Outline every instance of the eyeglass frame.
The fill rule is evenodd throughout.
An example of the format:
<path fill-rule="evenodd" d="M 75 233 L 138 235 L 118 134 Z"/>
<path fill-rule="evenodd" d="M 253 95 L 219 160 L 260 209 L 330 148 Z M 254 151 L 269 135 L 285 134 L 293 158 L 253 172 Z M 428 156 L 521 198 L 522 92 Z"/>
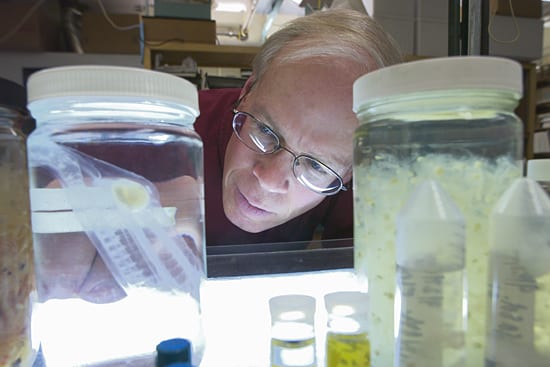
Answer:
<path fill-rule="evenodd" d="M 321 195 L 328 196 L 334 195 L 342 191 L 347 191 L 343 178 L 332 168 L 320 160 L 308 154 L 297 154 L 292 151 L 281 143 L 282 139 L 270 126 L 256 118 L 255 116 L 250 113 L 233 108 L 233 114 L 232 125 L 233 131 L 238 140 L 245 146 L 254 152 L 263 155 L 267 155 L 274 154 L 282 150 L 286 151 L 294 157 L 292 164 L 292 172 L 297 181 L 305 187 L 314 192 Z M 317 191 L 301 179 L 296 173 L 296 168 L 298 159 L 303 157 L 306 158 L 318 164 L 319 164 L 334 176 L 339 185 L 328 192 Z M 236 119 L 239 114 L 244 115 L 253 120 L 255 123 L 268 130 L 270 135 L 275 139 L 276 143 L 274 148 L 268 151 L 263 151 L 255 142 L 253 147 L 248 145 L 241 136 L 236 126 L 237 124 Z M 241 128 L 244 123 L 241 123 Z"/>

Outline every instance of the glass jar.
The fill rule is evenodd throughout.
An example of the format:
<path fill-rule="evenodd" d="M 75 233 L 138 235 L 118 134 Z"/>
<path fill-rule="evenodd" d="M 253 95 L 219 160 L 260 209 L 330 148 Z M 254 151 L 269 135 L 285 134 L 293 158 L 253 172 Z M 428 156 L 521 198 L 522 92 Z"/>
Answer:
<path fill-rule="evenodd" d="M 426 180 L 435 180 L 447 192 L 464 215 L 466 226 L 466 275 L 467 279 L 468 325 L 466 336 L 467 366 L 483 366 L 486 325 L 485 312 L 488 299 L 487 279 L 488 275 L 488 217 L 493 205 L 514 179 L 522 175 L 522 124 L 514 112 L 522 93 L 522 70 L 518 62 L 492 57 L 465 56 L 415 61 L 385 68 L 363 76 L 354 83 L 354 109 L 360 122 L 354 137 L 354 189 L 355 201 L 354 258 L 356 271 L 362 279 L 368 281 L 371 346 L 371 362 L 374 367 L 394 366 L 394 290 L 396 279 L 396 216 L 414 188 Z M 450 335 L 446 342 L 453 343 Z"/>
<path fill-rule="evenodd" d="M 205 275 L 205 263 L 202 141 L 192 126 L 199 110 L 197 89 L 186 80 L 167 74 L 143 69 L 107 66 L 73 66 L 48 69 L 31 75 L 28 83 L 29 109 L 37 121 L 37 128 L 29 137 L 28 145 L 31 187 L 32 226 L 36 260 L 38 301 L 36 328 L 40 335 L 46 366 L 113 365 L 154 366 L 155 346 L 163 340 L 182 337 L 192 342 L 195 365 L 201 360 L 204 343 L 201 323 L 199 290 Z"/>
<path fill-rule="evenodd" d="M 368 297 L 367 293 L 350 291 L 341 291 L 326 294 L 324 298 L 327 315 L 326 353 L 325 364 L 326 367 L 336 367 L 355 366 L 370 367 L 370 351 L 369 336 L 367 326 L 367 321 Z"/>
<path fill-rule="evenodd" d="M 269 301 L 269 306 L 271 318 L 271 342 L 270 353 L 271 367 L 313 367 L 317 366 L 316 352 L 315 321 L 316 299 L 312 296 L 296 294 L 273 296 Z"/>
<path fill-rule="evenodd" d="M 32 365 L 36 354 L 37 346 L 31 336 L 31 321 L 33 302 L 35 298 L 35 280 L 34 276 L 32 236 L 30 225 L 30 212 L 26 144 L 26 137 L 20 128 L 22 122 L 30 119 L 25 107 L 26 99 L 24 87 L 5 79 L 0 79 L 0 367 L 27 367 Z"/>

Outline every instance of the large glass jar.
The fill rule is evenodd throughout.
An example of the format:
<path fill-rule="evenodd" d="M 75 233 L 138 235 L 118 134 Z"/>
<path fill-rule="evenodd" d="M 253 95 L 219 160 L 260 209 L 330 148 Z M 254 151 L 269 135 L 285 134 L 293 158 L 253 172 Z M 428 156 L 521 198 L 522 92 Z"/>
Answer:
<path fill-rule="evenodd" d="M 23 122 L 29 122 L 30 118 L 25 108 L 25 91 L 24 87 L 8 80 L 0 78 L 0 367 L 10 367 L 14 366 L 27 367 L 32 365 L 36 354 L 37 344 L 32 342 L 31 321 L 33 302 L 35 295 L 35 287 L 32 238 L 30 223 L 29 193 L 26 145 L 26 138 L 21 128 L 27 125 Z"/>
<path fill-rule="evenodd" d="M 37 121 L 37 127 L 28 140 L 31 189 L 32 226 L 36 260 L 38 303 L 34 326 L 40 335 L 43 355 L 47 366 L 115 365 L 150 366 L 154 364 L 155 346 L 163 340 L 181 337 L 191 340 L 195 365 L 201 360 L 203 345 L 199 291 L 205 272 L 203 178 L 202 141 L 192 126 L 198 113 L 198 94 L 196 88 L 186 80 L 168 74 L 135 68 L 104 66 L 73 66 L 48 69 L 31 75 L 28 84 L 28 108 Z"/>
<path fill-rule="evenodd" d="M 514 112 L 522 92 L 522 68 L 514 61 L 491 57 L 469 56 L 422 60 L 389 67 L 368 74 L 358 79 L 354 86 L 354 109 L 360 121 L 354 137 L 354 184 L 355 206 L 354 258 L 357 273 L 368 281 L 371 348 L 371 364 L 375 367 L 394 366 L 394 345 L 395 322 L 400 316 L 400 310 L 394 310 L 396 273 L 396 216 L 415 187 L 427 180 L 435 180 L 451 197 L 465 217 L 466 227 L 466 267 L 467 291 L 463 298 L 469 314 L 466 335 L 443 335 L 444 343 L 465 344 L 468 367 L 483 366 L 486 327 L 485 312 L 488 299 L 488 218 L 493 205 L 513 180 L 522 174 L 522 124 Z"/>

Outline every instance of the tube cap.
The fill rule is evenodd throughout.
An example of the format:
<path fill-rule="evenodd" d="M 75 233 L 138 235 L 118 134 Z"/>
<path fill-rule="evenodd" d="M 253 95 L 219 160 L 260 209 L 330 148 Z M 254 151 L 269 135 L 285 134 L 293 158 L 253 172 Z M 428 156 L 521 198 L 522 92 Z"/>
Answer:
<path fill-rule="evenodd" d="M 157 354 L 156 363 L 156 367 L 164 367 L 171 366 L 172 364 L 177 362 L 188 363 L 190 364 L 191 360 L 191 344 L 189 340 L 181 338 L 174 338 L 172 339 L 164 340 L 158 344 L 156 348 Z"/>

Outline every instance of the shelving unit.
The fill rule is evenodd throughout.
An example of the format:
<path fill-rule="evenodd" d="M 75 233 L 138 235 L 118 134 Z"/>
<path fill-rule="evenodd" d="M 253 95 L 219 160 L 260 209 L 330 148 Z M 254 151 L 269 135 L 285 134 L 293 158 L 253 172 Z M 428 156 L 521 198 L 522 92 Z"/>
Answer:
<path fill-rule="evenodd" d="M 523 92 L 523 96 L 516 110 L 516 113 L 524 123 L 524 155 L 525 159 L 533 159 L 534 155 L 533 147 L 534 145 L 534 134 L 537 127 L 536 102 L 537 94 L 537 75 L 536 64 L 530 63 L 523 63 L 523 79 L 524 83 Z"/>
<path fill-rule="evenodd" d="M 535 141 L 535 134 L 542 134 L 539 138 L 544 140 L 546 135 L 546 143 L 550 146 L 550 127 L 548 126 L 550 119 L 549 120 L 550 112 L 550 65 L 543 65 L 538 68 L 536 74 L 536 82 L 537 88 L 534 100 L 536 113 L 533 131 L 533 140 Z M 536 149 L 534 149 L 532 158 L 550 158 L 550 149 L 545 152 L 535 152 Z M 545 126 L 541 125 L 544 121 Z"/>
<path fill-rule="evenodd" d="M 145 68 L 152 69 L 154 65 L 154 59 L 156 54 L 161 53 L 163 57 L 163 61 L 178 64 L 187 56 L 191 57 L 199 66 L 206 67 L 228 67 L 248 69 L 251 67 L 253 59 L 260 47 L 219 45 L 195 43 L 186 43 L 175 41 L 170 41 L 158 45 L 150 44 L 144 45 L 143 62 Z"/>

